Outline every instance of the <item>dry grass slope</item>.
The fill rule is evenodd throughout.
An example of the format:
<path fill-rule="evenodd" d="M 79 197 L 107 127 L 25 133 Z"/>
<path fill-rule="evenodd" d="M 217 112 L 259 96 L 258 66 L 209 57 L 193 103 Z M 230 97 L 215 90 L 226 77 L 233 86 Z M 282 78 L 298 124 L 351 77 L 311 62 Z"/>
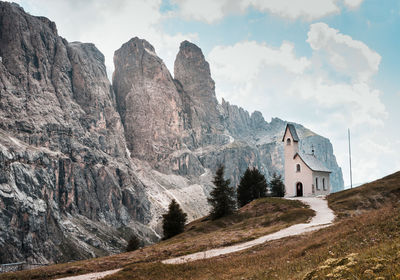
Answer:
<path fill-rule="evenodd" d="M 127 266 L 115 276 L 106 279 L 239 279 L 373 279 L 377 280 L 386 279 L 400 279 L 400 172 L 399 172 L 359 188 L 331 195 L 328 199 L 333 208 L 341 215 L 338 221 L 332 226 L 313 233 L 270 242 L 258 247 L 226 256 L 179 265 L 165 265 L 158 263 L 146 263 Z M 369 199 L 370 194 L 374 199 Z"/>
<path fill-rule="evenodd" d="M 400 171 L 383 178 L 356 188 L 351 189 L 335 193 L 328 196 L 329 207 L 334 210 L 339 218 L 354 216 L 374 209 L 378 209 L 384 206 L 395 205 L 399 203 L 400 195 Z"/>
<path fill-rule="evenodd" d="M 252 202 L 242 208 L 235 214 L 213 221 L 210 220 L 206 217 L 192 222 L 187 225 L 183 233 L 172 238 L 151 246 L 146 247 L 136 251 L 112 256 L 99 258 L 76 262 L 45 267 L 33 270 L 14 273 L 0 274 L 0 279 L 53 279 L 58 277 L 75 275 L 118 268 L 130 264 L 137 265 L 143 263 L 150 263 L 177 256 L 246 241 L 259 237 L 266 234 L 272 233 L 296 223 L 304 223 L 313 216 L 315 212 L 299 201 L 286 200 L 278 198 L 263 198 Z"/>
<path fill-rule="evenodd" d="M 183 251 L 202 250 L 212 238 L 213 246 L 221 246 L 258 235 L 257 227 L 265 227 L 265 233 L 280 224 L 284 227 L 292 223 L 309 218 L 311 211 L 289 201 L 268 199 L 256 201 L 242 208 L 237 215 L 213 222 L 206 219 L 191 222 L 183 234 L 172 239 L 132 253 L 128 253 L 76 263 L 59 265 L 38 270 L 14 274 L 0 275 L 0 279 L 49 279 L 58 274 L 62 275 L 90 271 L 97 271 L 119 267 L 125 267 L 118 274 L 104 278 L 108 280 L 145 279 L 289 279 L 372 279 L 376 280 L 389 279 L 400 279 L 400 172 L 357 188 L 333 194 L 328 197 L 329 206 L 339 215 L 336 224 L 312 233 L 277 240 L 243 251 L 211 259 L 197 261 L 180 265 L 163 265 L 159 260 L 178 255 Z M 192 246 L 186 248 L 188 242 Z"/>

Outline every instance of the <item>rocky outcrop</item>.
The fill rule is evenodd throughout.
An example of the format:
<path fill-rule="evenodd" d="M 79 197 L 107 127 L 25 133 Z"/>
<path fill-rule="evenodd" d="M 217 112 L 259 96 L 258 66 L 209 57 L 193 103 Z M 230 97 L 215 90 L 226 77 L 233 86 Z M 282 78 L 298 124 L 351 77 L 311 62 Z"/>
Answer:
<path fill-rule="evenodd" d="M 119 252 L 126 243 L 126 235 L 135 231 L 148 241 L 156 240 L 157 236 L 146 226 L 151 218 L 150 203 L 144 191 L 144 187 L 134 174 L 132 165 L 127 154 L 123 127 L 115 107 L 113 92 L 106 75 L 103 56 L 93 44 L 70 43 L 58 36 L 55 24 L 47 19 L 28 15 L 18 5 L 0 2 L 0 11 L 0 94 L 1 98 L 0 107 L 0 226 L 0 259 L 1 263 L 23 260 L 38 262 L 57 262 Z"/>
<path fill-rule="evenodd" d="M 35 262 L 59 262 L 120 252 L 126 244 L 126 240 L 133 232 L 146 242 L 157 241 L 161 232 L 161 217 L 172 198 L 176 199 L 191 220 L 208 214 L 207 196 L 212 187 L 212 176 L 219 164 L 225 164 L 226 175 L 235 187 L 247 166 L 255 166 L 269 178 L 273 172 L 283 173 L 283 149 L 281 139 L 286 122 L 276 118 L 267 123 L 260 112 L 250 113 L 225 101 L 218 103 L 209 66 L 200 48 L 186 41 L 181 44 L 175 63 L 175 78 L 171 75 L 151 44 L 138 38 L 133 38 L 116 51 L 114 56 L 115 68 L 112 86 L 107 77 L 103 56 L 93 44 L 67 41 L 58 35 L 55 24 L 46 18 L 28 15 L 18 5 L 0 2 L 0 247 L 0 263 L 25 260 Z M 316 149 L 316 156 L 333 170 L 331 180 L 334 185 L 343 186 L 341 171 L 336 162 L 330 141 L 299 125 L 295 126 L 302 140 L 300 147 L 307 151 L 313 144 Z"/>
<path fill-rule="evenodd" d="M 211 77 L 210 68 L 200 48 L 187 41 L 182 42 L 174 64 L 174 71 L 175 79 L 181 87 L 180 91 L 183 97 L 183 102 L 185 107 L 187 128 L 191 130 L 193 142 L 186 143 L 195 147 L 203 146 L 209 144 L 213 144 L 220 139 L 217 135 L 223 133 L 224 128 L 220 118 L 219 106 L 215 93 L 215 83 Z"/>
<path fill-rule="evenodd" d="M 117 107 L 125 128 L 125 135 L 131 156 L 149 162 L 154 166 L 157 162 L 166 158 L 173 151 L 181 148 L 181 136 L 183 129 L 183 123 L 182 100 L 176 88 L 172 77 L 161 59 L 157 56 L 153 47 L 146 41 L 135 37 L 123 45 L 114 55 L 115 71 L 113 75 L 113 85 L 116 95 Z"/>

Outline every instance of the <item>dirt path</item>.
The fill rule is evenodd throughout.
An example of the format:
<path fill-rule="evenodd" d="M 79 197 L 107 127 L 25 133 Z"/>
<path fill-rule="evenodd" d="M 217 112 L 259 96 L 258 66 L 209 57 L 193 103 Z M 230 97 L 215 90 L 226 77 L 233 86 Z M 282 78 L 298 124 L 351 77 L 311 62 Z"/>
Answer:
<path fill-rule="evenodd" d="M 316 214 L 309 223 L 305 223 L 297 224 L 268 235 L 263 236 L 254 240 L 239 244 L 220 248 L 213 249 L 188 255 L 161 261 L 165 264 L 179 264 L 201 259 L 205 259 L 244 250 L 263 243 L 267 241 L 270 241 L 290 236 L 297 235 L 326 227 L 332 223 L 335 217 L 333 211 L 329 208 L 326 200 L 322 198 L 312 197 L 306 197 L 302 198 L 292 198 L 297 199 L 309 205 L 316 213 Z"/>
<path fill-rule="evenodd" d="M 67 277 L 65 278 L 60 278 L 56 280 L 95 280 L 100 279 L 104 277 L 115 273 L 121 270 L 122 269 L 114 269 L 116 270 L 112 270 L 106 271 L 93 273 L 76 276 Z"/>
<path fill-rule="evenodd" d="M 304 197 L 300 198 L 289 198 L 299 200 L 309 205 L 316 213 L 309 223 L 305 223 L 297 224 L 268 235 L 263 236 L 257 239 L 235 245 L 209 250 L 162 261 L 165 264 L 179 264 L 201 259 L 206 259 L 243 250 L 270 241 L 290 236 L 296 235 L 320 229 L 329 226 L 333 221 L 335 217 L 334 213 L 328 206 L 327 202 L 324 198 L 314 197 Z M 96 280 L 119 271 L 120 269 L 106 271 L 58 279 L 59 280 Z"/>

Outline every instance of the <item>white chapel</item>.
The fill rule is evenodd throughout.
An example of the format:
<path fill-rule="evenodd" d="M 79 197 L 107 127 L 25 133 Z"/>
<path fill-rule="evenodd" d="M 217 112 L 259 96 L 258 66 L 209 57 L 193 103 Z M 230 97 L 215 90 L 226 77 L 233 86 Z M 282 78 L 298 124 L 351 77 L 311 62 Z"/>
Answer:
<path fill-rule="evenodd" d="M 282 141 L 284 144 L 284 158 L 285 162 L 284 167 L 284 179 L 286 194 L 284 195 L 288 197 L 301 196 L 309 196 L 326 195 L 330 193 L 330 175 L 331 171 L 319 160 L 314 156 L 314 149 L 312 149 L 311 154 L 300 153 L 298 148 L 299 140 L 294 124 L 287 124 Z"/>

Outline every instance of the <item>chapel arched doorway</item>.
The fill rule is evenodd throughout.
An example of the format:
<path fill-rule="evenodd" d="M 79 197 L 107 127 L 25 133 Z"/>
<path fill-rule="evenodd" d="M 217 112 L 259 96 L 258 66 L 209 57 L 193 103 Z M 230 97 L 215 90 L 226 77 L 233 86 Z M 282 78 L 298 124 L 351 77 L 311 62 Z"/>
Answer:
<path fill-rule="evenodd" d="M 298 182 L 296 185 L 296 196 L 299 197 L 303 196 L 303 186 L 301 182 Z"/>

